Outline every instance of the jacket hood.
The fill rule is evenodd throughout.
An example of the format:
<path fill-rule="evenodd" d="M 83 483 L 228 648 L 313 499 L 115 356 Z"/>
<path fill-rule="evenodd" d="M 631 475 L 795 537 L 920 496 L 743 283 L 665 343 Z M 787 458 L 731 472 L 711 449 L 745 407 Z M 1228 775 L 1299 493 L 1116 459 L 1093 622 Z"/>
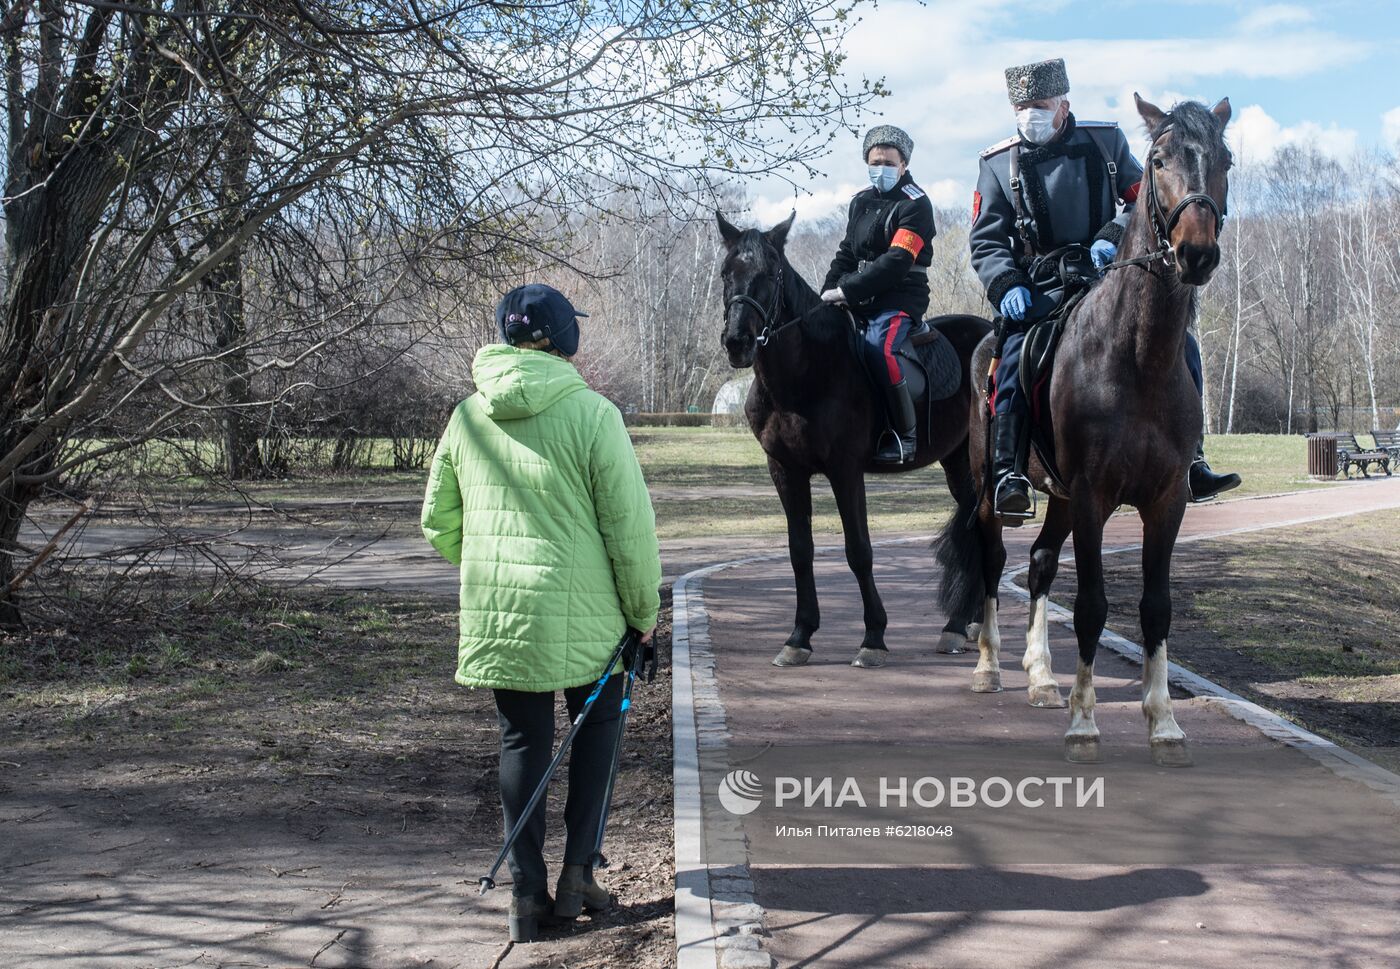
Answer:
<path fill-rule="evenodd" d="M 585 389 L 587 385 L 571 363 L 550 353 L 500 344 L 492 344 L 481 348 L 473 360 L 472 371 L 478 394 L 486 414 L 495 421 L 517 419 L 539 414 L 564 397 Z"/>

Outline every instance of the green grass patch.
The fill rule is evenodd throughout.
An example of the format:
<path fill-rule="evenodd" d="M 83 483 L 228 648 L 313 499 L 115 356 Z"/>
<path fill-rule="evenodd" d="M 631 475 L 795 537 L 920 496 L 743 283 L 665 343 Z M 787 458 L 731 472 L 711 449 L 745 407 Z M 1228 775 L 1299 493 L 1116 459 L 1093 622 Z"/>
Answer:
<path fill-rule="evenodd" d="M 672 539 L 783 535 L 787 524 L 767 471 L 766 456 L 747 427 L 638 427 L 629 430 L 653 498 L 661 538 Z M 254 501 L 276 506 L 330 500 L 407 502 L 389 511 L 394 520 L 409 524 L 417 521 L 416 501 L 422 497 L 427 472 L 398 472 L 383 468 L 347 474 L 316 473 L 304 477 L 244 482 L 239 487 Z M 1301 436 L 1233 435 L 1208 437 L 1207 454 L 1216 470 L 1241 473 L 1243 485 L 1229 497 L 1259 495 L 1333 486 L 1306 476 L 1306 440 Z M 870 525 L 873 532 L 920 531 L 937 527 L 953 504 L 937 467 L 895 476 L 871 476 Z M 227 482 L 190 475 L 141 478 L 143 493 L 162 501 L 211 502 L 241 500 L 227 491 Z M 839 518 L 826 480 L 814 478 L 814 530 L 826 534 L 840 532 Z M 387 462 L 388 441 L 376 443 L 377 458 Z"/>
<path fill-rule="evenodd" d="M 1209 435 L 1206 440 L 1206 455 L 1213 468 L 1219 473 L 1234 472 L 1241 475 L 1243 482 L 1240 488 L 1229 493 L 1227 497 L 1263 495 L 1335 486 L 1334 482 L 1312 480 L 1307 474 L 1307 439 L 1303 436 L 1248 434 L 1244 435 Z"/>

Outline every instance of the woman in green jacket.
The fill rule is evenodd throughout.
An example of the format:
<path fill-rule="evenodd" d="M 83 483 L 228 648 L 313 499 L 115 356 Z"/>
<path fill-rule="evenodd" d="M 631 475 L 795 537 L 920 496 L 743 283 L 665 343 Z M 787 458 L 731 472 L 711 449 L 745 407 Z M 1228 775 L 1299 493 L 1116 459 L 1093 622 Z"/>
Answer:
<path fill-rule="evenodd" d="M 575 717 L 618 641 L 629 626 L 650 641 L 657 619 L 661 573 L 653 512 L 645 482 L 618 409 L 587 386 L 570 361 L 579 346 L 578 312 L 560 292 L 534 283 L 508 292 L 496 310 L 503 343 L 481 348 L 472 365 L 477 392 L 456 406 L 433 459 L 422 514 L 422 531 L 435 549 L 460 568 L 460 630 L 457 683 L 493 689 L 502 733 L 499 774 L 505 830 L 509 832 L 548 768 L 554 737 L 554 691 L 563 689 L 570 718 Z M 589 860 L 599 820 L 618 721 L 623 676 L 611 677 L 572 745 L 569 764 L 564 865 L 551 901 L 543 856 L 545 805 L 541 802 L 509 854 L 513 885 L 510 926 L 516 941 L 533 940 L 539 921 L 605 908 L 611 896 L 593 881 Z"/>

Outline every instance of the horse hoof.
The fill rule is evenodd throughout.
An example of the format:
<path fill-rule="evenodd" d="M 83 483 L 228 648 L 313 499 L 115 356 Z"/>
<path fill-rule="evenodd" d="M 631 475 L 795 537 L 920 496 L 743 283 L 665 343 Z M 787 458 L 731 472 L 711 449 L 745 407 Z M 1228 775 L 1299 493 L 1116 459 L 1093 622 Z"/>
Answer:
<path fill-rule="evenodd" d="M 946 629 L 941 635 L 936 647 L 936 652 L 942 654 L 959 654 L 965 651 L 967 640 L 964 634 Z"/>
<path fill-rule="evenodd" d="M 1065 758 L 1068 762 L 1078 764 L 1095 764 L 1101 762 L 1099 737 L 1067 736 L 1064 742 L 1064 750 Z"/>
<path fill-rule="evenodd" d="M 772 665 L 779 667 L 792 667 L 806 665 L 812 654 L 812 650 L 808 648 L 800 648 L 786 644 L 772 662 Z"/>
<path fill-rule="evenodd" d="M 1164 740 L 1151 742 L 1151 752 L 1154 763 L 1160 767 L 1188 767 L 1193 766 L 1193 761 L 1184 739 L 1179 740 Z"/>
<path fill-rule="evenodd" d="M 876 649 L 865 647 L 861 647 L 850 665 L 854 667 L 871 669 L 883 667 L 887 663 L 888 651 L 883 649 Z"/>
<path fill-rule="evenodd" d="M 1000 692 L 1002 688 L 1000 675 L 999 671 L 973 671 L 972 693 L 993 693 Z"/>
<path fill-rule="evenodd" d="M 1042 686 L 1029 688 L 1028 702 L 1032 707 L 1041 708 L 1065 708 L 1066 703 L 1057 684 L 1051 684 Z"/>

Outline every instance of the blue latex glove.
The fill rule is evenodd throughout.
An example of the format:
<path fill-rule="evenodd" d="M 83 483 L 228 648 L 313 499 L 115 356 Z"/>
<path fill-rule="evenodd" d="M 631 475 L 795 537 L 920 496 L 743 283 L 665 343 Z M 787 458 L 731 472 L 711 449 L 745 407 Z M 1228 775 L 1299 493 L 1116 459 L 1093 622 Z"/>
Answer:
<path fill-rule="evenodd" d="M 1029 289 L 1023 286 L 1015 286 L 1005 294 L 1000 305 L 1000 312 L 1003 316 L 1016 321 L 1022 321 L 1031 303 L 1031 295 Z"/>
<path fill-rule="evenodd" d="M 1090 248 L 1090 254 L 1095 267 L 1101 270 L 1115 259 L 1118 246 L 1105 239 L 1101 239 L 1094 242 Z"/>

